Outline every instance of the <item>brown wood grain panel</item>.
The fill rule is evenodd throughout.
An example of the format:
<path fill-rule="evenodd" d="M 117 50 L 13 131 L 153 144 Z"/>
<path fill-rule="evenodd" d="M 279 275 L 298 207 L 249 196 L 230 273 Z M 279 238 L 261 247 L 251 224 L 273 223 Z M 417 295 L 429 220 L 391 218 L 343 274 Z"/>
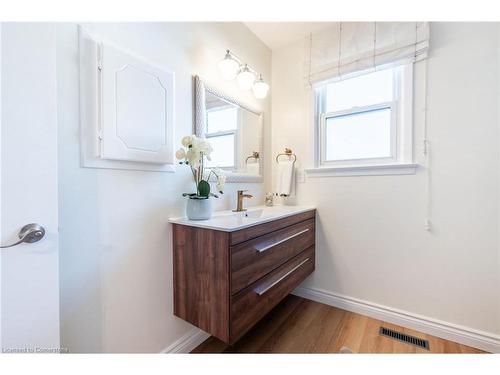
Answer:
<path fill-rule="evenodd" d="M 310 219 L 315 218 L 315 214 L 316 210 L 312 210 L 308 211 L 273 221 L 250 227 L 246 228 L 236 231 L 230 233 L 230 244 L 235 245 L 240 243 L 275 231 L 297 223 L 303 221 Z"/>
<path fill-rule="evenodd" d="M 314 253 L 314 246 L 301 253 L 266 276 L 262 278 L 239 293 L 231 297 L 231 331 L 230 342 L 233 343 L 245 333 L 266 314 L 284 298 L 310 274 L 314 271 L 315 264 Z M 276 281 L 293 269 L 306 259 L 310 259 L 299 267 L 263 294 L 259 295 L 256 291 L 272 285 Z"/>
<path fill-rule="evenodd" d="M 231 247 L 231 292 L 234 294 L 262 277 L 306 249 L 314 245 L 315 239 L 315 219 L 309 219 L 309 220 L 292 225 L 276 231 L 239 244 L 235 246 Z M 275 244 L 276 245 L 263 252 L 259 252 L 258 249 Z M 288 239 L 287 241 L 277 244 L 275 243 Z"/>
<path fill-rule="evenodd" d="M 174 314 L 179 317 L 210 333 L 214 336 L 226 342 L 229 342 L 229 325 L 230 317 L 229 300 L 230 288 L 229 245 L 229 235 L 225 232 L 174 224 L 173 228 L 174 306 Z"/>
<path fill-rule="evenodd" d="M 234 343 L 236 339 L 249 329 L 277 304 L 307 276 L 314 270 L 314 249 L 315 209 L 296 215 L 231 233 L 177 224 L 173 224 L 173 234 L 174 314 L 200 328 L 226 343 Z M 255 298 L 257 294 L 250 289 L 254 286 L 261 289 L 271 284 L 308 256 L 309 261 L 286 276 L 259 298 Z M 270 244 L 274 246 L 256 256 L 256 247 L 261 249 Z M 233 280 L 238 284 L 232 290 L 231 285 Z M 292 239 L 287 239 L 289 235 L 298 234 Z M 309 229 L 303 233 L 298 233 L 305 228 Z M 275 241 L 286 240 L 279 244 Z M 231 293 L 240 289 L 238 293 Z"/>

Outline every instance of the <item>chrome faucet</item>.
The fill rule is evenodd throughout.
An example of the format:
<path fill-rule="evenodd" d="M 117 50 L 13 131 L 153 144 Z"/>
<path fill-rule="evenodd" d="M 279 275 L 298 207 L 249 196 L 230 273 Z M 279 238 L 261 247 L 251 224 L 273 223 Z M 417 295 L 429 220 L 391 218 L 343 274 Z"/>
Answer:
<path fill-rule="evenodd" d="M 238 212 L 245 211 L 247 210 L 243 208 L 243 198 L 253 198 L 253 195 L 247 194 L 243 194 L 248 190 L 238 190 L 237 193 L 237 208 L 232 212 Z"/>

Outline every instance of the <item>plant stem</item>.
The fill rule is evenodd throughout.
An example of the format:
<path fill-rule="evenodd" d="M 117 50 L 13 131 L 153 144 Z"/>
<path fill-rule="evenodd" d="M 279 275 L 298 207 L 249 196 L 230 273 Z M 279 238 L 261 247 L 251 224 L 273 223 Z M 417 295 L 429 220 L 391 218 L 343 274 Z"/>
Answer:
<path fill-rule="evenodd" d="M 198 189 L 197 186 L 197 181 L 196 172 L 195 170 L 191 165 L 190 168 L 192 172 L 194 180 L 196 190 Z"/>
<path fill-rule="evenodd" d="M 204 157 L 203 153 L 200 153 L 201 159 L 201 176 L 202 174 L 201 178 L 203 179 L 204 175 L 203 177 L 204 171 Z"/>

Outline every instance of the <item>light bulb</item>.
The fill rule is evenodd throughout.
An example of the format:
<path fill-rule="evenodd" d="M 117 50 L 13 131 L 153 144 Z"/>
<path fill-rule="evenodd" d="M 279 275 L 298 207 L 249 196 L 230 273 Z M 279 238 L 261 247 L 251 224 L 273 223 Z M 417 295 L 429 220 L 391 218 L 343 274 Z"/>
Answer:
<path fill-rule="evenodd" d="M 231 55 L 229 50 L 227 50 L 226 54 L 223 60 L 222 60 L 218 63 L 218 67 L 221 75 L 225 80 L 231 80 L 235 79 L 240 69 L 240 65 L 239 62 L 234 59 Z"/>
<path fill-rule="evenodd" d="M 269 89 L 269 85 L 262 79 L 262 75 L 254 84 L 252 89 L 254 94 L 256 98 L 261 99 L 265 98 L 267 95 Z"/>
<path fill-rule="evenodd" d="M 236 78 L 237 80 L 238 85 L 241 90 L 247 90 L 251 89 L 253 84 L 255 80 L 255 74 L 251 72 L 246 63 L 245 65 L 240 71 Z"/>

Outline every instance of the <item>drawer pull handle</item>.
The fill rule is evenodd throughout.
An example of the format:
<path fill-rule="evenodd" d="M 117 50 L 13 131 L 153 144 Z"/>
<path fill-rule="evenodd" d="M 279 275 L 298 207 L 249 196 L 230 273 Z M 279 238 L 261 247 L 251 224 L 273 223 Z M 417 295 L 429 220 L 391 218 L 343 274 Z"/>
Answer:
<path fill-rule="evenodd" d="M 271 284 L 266 287 L 262 289 L 257 288 L 255 291 L 260 297 L 276 285 L 295 271 L 308 261 L 311 258 L 307 258 L 304 260 L 285 274 Z"/>
<path fill-rule="evenodd" d="M 308 228 L 301 231 L 283 239 L 261 248 L 259 248 L 255 249 L 259 252 L 263 252 L 268 250 L 280 244 L 309 231 L 309 228 Z"/>

